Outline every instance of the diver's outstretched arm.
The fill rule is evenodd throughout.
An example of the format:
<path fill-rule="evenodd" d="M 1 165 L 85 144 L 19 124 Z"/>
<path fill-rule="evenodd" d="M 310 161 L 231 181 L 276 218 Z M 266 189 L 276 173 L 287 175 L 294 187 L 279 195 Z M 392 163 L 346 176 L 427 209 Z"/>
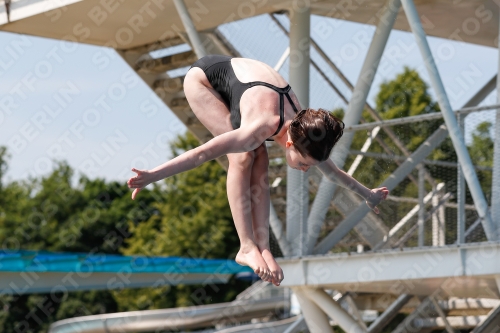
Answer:
<path fill-rule="evenodd" d="M 390 191 L 385 187 L 378 188 L 370 190 L 344 171 L 338 168 L 330 158 L 318 165 L 319 169 L 328 180 L 348 189 L 365 199 L 368 206 L 377 214 L 380 212 L 376 206 L 382 201 L 386 199 Z"/>
<path fill-rule="evenodd" d="M 224 133 L 215 137 L 207 142 L 174 158 L 151 170 L 144 170 L 132 169 L 137 175 L 129 179 L 127 183 L 130 188 L 134 188 L 132 195 L 133 200 L 141 189 L 150 184 L 157 181 L 194 168 L 205 162 L 230 153 L 237 153 L 251 151 L 257 148 L 268 137 L 272 135 L 272 129 L 256 122 L 248 126 Z"/>

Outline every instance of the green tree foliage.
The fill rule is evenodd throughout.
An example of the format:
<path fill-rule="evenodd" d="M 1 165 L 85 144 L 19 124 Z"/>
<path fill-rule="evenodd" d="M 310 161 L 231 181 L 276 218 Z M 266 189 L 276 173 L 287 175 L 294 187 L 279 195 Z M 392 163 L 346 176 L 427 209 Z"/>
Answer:
<path fill-rule="evenodd" d="M 486 121 L 479 123 L 472 133 L 472 141 L 468 148 L 472 160 L 475 165 L 479 166 L 492 168 L 493 166 L 494 142 L 491 136 L 491 131 L 492 123 Z M 483 191 L 487 199 L 491 203 L 492 172 L 490 171 L 482 170 L 477 172 Z"/>
<path fill-rule="evenodd" d="M 107 182 L 99 179 L 91 180 L 85 177 L 76 178 L 72 169 L 66 163 L 60 163 L 52 173 L 39 178 L 5 184 L 0 188 L 0 242 L 2 249 L 14 252 L 21 249 L 97 253 L 118 253 L 125 238 L 129 237 L 128 221 L 138 222 L 149 217 L 153 213 L 154 191 L 144 190 L 137 201 L 130 200 L 130 192 L 126 184 Z M 61 319 L 82 315 L 115 312 L 119 309 L 117 303 L 110 291 L 88 292 L 60 293 L 23 295 L 0 296 L 0 306 L 4 308 L 0 315 L 0 326 L 3 332 L 46 332 L 51 322 Z M 6 150 L 2 148 L 0 155 L 1 170 L 6 171 L 7 159 Z"/>
<path fill-rule="evenodd" d="M 437 103 L 433 101 L 427 91 L 428 87 L 415 70 L 411 70 L 407 68 L 393 80 L 382 84 L 376 99 L 376 109 L 384 120 L 420 115 L 439 111 L 439 107 Z M 440 122 L 419 122 L 406 125 L 397 126 L 393 128 L 400 139 L 410 151 L 414 151 L 430 134 L 436 130 Z"/>
<path fill-rule="evenodd" d="M 3 186 L 3 177 L 6 172 L 8 169 L 8 161 L 9 155 L 7 151 L 6 147 L 0 146 L 0 191 L 2 190 Z"/>

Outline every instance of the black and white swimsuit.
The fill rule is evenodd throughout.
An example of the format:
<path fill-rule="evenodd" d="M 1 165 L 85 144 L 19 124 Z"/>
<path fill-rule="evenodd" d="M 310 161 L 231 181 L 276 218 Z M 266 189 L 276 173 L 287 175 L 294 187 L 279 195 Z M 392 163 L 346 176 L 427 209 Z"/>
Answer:
<path fill-rule="evenodd" d="M 284 96 L 286 96 L 296 114 L 298 111 L 289 94 L 291 88 L 288 84 L 285 88 L 280 88 L 265 82 L 257 81 L 243 83 L 237 79 L 231 64 L 232 57 L 221 55 L 208 55 L 195 62 L 191 67 L 199 67 L 204 71 L 208 79 L 214 90 L 218 92 L 226 103 L 230 111 L 230 118 L 233 129 L 239 128 L 241 124 L 240 101 L 243 94 L 249 88 L 260 85 L 265 86 L 277 92 L 280 98 L 280 122 L 278 128 L 273 136 L 279 133 L 284 123 Z"/>

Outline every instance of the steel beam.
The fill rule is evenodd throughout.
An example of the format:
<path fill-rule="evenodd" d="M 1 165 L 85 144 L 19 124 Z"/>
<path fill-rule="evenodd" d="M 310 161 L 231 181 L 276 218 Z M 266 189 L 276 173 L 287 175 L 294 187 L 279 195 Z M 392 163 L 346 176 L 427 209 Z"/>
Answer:
<path fill-rule="evenodd" d="M 449 333 L 455 333 L 448 320 L 447 319 L 446 315 L 443 311 L 439 303 L 431 296 L 429 296 L 430 299 L 435 309 L 439 315 L 441 319 L 442 319 L 445 326 L 446 331 Z"/>
<path fill-rule="evenodd" d="M 344 128 L 344 132 L 350 132 L 364 130 L 368 130 L 377 127 L 382 127 L 382 128 L 399 125 L 414 123 L 418 122 L 434 120 L 444 118 L 442 113 L 434 112 L 436 113 L 431 113 L 405 117 L 386 120 L 382 120 L 378 121 L 355 125 Z M 500 104 L 494 104 L 494 105 L 475 107 L 464 107 L 461 109 L 453 111 L 456 116 L 465 116 L 471 113 L 484 111 L 489 110 L 496 110 L 500 109 Z M 481 91 L 477 92 L 481 94 Z"/>
<path fill-rule="evenodd" d="M 192 47 L 196 54 L 198 58 L 202 58 L 203 56 L 207 55 L 204 45 L 203 45 L 189 13 L 185 4 L 183 0 L 175 0 L 173 1 L 181 19 L 188 35 Z"/>
<path fill-rule="evenodd" d="M 481 224 L 481 219 L 479 218 L 464 232 L 463 241 L 464 239 L 463 243 L 465 243 L 467 239 L 467 238 L 475 229 L 475 228 Z"/>
<path fill-rule="evenodd" d="M 308 240 L 306 253 L 310 253 L 315 245 L 331 200 L 323 200 L 316 198 L 312 206 L 307 223 L 308 227 Z M 360 223 L 355 229 L 359 236 L 365 240 L 372 246 L 380 242 L 382 238 L 379 236 L 385 232 L 386 227 L 380 220 L 372 214 L 369 214 L 367 220 Z M 353 86 L 336 66 L 331 61 L 311 37 L 311 43 L 321 56 L 339 76 L 349 89 L 354 90 Z M 347 99 L 317 64 L 311 58 L 311 64 L 328 84 L 347 105 L 349 103 Z M 388 128 L 383 129 L 398 147 L 404 148 L 402 144 L 394 133 Z M 354 195 L 347 193 L 348 199 L 347 205 L 354 206 L 360 205 L 362 201 Z M 382 139 L 373 133 L 373 137 L 382 147 L 386 153 L 392 155 L 392 151 Z M 278 19 L 272 14 L 269 14 L 271 18 L 282 31 L 285 35 L 289 36 L 288 32 Z M 381 118 L 367 102 L 366 107 L 374 118 L 380 120 Z M 341 205 L 335 205 L 335 207 L 341 214 L 346 215 L 345 210 Z M 413 176 L 409 175 L 410 180 L 416 184 L 418 183 Z M 401 150 L 407 156 L 411 155 L 406 149 Z M 397 160 L 396 163 L 401 165 L 401 161 Z M 359 155 L 355 161 L 361 160 Z M 333 201 L 337 200 L 334 196 Z M 367 141 L 373 141 L 369 138 Z M 354 161 L 353 165 L 357 164 Z M 426 178 L 430 179 L 430 176 Z"/>
<path fill-rule="evenodd" d="M 395 172 L 388 177 L 380 186 L 385 186 L 390 190 L 394 189 L 411 171 L 447 137 L 448 132 L 445 126 L 441 125 L 438 130 L 433 133 L 406 161 L 397 168 Z M 361 205 L 341 222 L 338 226 L 315 247 L 314 252 L 316 254 L 325 254 L 343 238 L 371 209 L 366 205 Z"/>
<path fill-rule="evenodd" d="M 470 332 L 473 333 L 499 333 L 500 331 L 500 305 L 498 305 L 498 306 L 490 311 L 486 317 L 481 320 L 481 321 L 475 329 Z"/>
<path fill-rule="evenodd" d="M 330 325 L 328 317 L 324 311 L 312 300 L 310 298 L 308 294 L 310 290 L 308 287 L 307 289 L 301 288 L 294 288 L 293 290 L 298 299 L 301 306 L 301 310 L 303 314 L 308 327 L 310 333 L 334 333 Z"/>
<path fill-rule="evenodd" d="M 401 250 L 389 250 L 378 252 L 367 252 L 362 254 L 350 253 L 341 253 L 324 256 L 310 256 L 302 258 L 279 259 L 280 265 L 283 269 L 286 277 L 282 282 L 282 287 L 311 286 L 338 289 L 357 288 L 358 292 L 370 292 L 385 293 L 389 292 L 412 293 L 416 295 L 429 295 L 435 290 L 436 284 L 444 281 L 449 277 L 453 278 L 444 286 L 448 295 L 452 292 L 458 297 L 491 297 L 495 276 L 500 274 L 500 264 L 498 260 L 500 253 L 500 243 L 475 243 L 474 244 L 450 245 L 434 248 L 413 248 Z"/>
<path fill-rule="evenodd" d="M 495 124 L 495 136 L 494 149 L 493 164 L 492 187 L 492 204 L 491 209 L 492 213 L 492 218 L 497 236 L 497 239 L 500 240 L 500 204 L 493 204 L 500 202 L 500 109 L 497 109 L 496 113 Z M 499 75 L 497 75 L 497 103 L 500 103 L 500 84 Z M 499 53 L 498 62 L 499 67 L 500 65 L 500 44 L 498 46 Z M 499 22 L 499 34 L 498 39 L 500 43 L 500 19 Z M 500 66 L 498 70 L 500 74 Z M 500 7 L 499 12 L 500 14 Z"/>
<path fill-rule="evenodd" d="M 372 212 L 370 212 L 355 226 L 353 230 L 356 231 L 357 235 L 368 244 L 371 248 L 381 241 L 389 231 L 389 229 L 379 215 Z M 333 207 L 344 216 L 348 216 L 352 211 L 361 205 L 366 205 L 365 201 L 360 197 L 349 190 L 343 188 L 338 190 L 333 199 Z M 312 244 L 313 247 L 316 244 Z"/>
<path fill-rule="evenodd" d="M 389 0 L 383 12 L 362 67 L 358 80 L 354 88 L 353 94 L 343 121 L 347 127 L 359 123 L 366 100 L 386 44 L 398 12 L 400 7 L 400 0 Z M 317 230 L 323 222 L 336 189 L 336 184 L 323 177 L 319 186 L 311 214 L 309 224 L 316 226 L 313 230 Z M 339 168 L 343 168 L 348 153 L 355 133 L 345 133 L 333 150 L 331 158 Z M 309 238 L 309 243 L 314 245 L 317 239 L 317 234 Z M 310 252 L 313 246 L 309 246 Z"/>
<path fill-rule="evenodd" d="M 359 333 L 368 332 L 351 316 L 329 295 L 322 289 L 309 288 L 305 288 L 304 290 L 309 299 L 313 302 L 324 312 L 331 318 L 346 332 L 355 332 Z"/>
<path fill-rule="evenodd" d="M 333 63 L 314 40 L 311 37 L 311 44 L 316 49 L 319 54 L 341 79 L 351 91 L 355 88 L 352 85 L 339 69 Z M 315 61 L 311 58 L 311 64 L 313 68 L 317 70 L 320 75 L 326 82 L 345 103 L 345 104 L 349 104 L 348 100 L 330 79 Z M 402 151 L 407 157 L 411 154 L 406 150 L 405 150 L 403 145 L 398 138 L 390 128 L 384 128 L 384 130 L 393 141 Z M 380 137 L 374 135 L 376 141 L 380 144 L 387 154 L 392 154 L 392 150 L 388 146 Z M 289 36 L 288 32 L 278 19 L 273 14 L 269 14 L 270 17 L 283 32 L 285 35 Z M 374 118 L 378 120 L 382 119 L 367 101 L 366 103 L 366 107 Z M 410 175 L 410 178 L 416 185 L 417 181 Z M 312 237 L 315 241 L 317 239 L 317 235 Z M 399 165 L 399 161 L 395 162 Z M 314 205 L 312 210 L 315 210 Z M 307 225 L 310 225 L 309 221 Z M 315 244 L 310 245 L 314 246 Z"/>
<path fill-rule="evenodd" d="M 477 314 L 486 314 L 498 305 L 500 304 L 500 300 L 491 298 L 459 298 L 449 296 L 452 298 L 437 300 L 444 312 L 455 311 L 461 311 L 462 313 L 473 312 Z M 401 295 L 399 294 L 388 294 L 378 293 L 374 294 L 364 293 L 358 293 L 355 302 L 359 310 L 374 310 L 382 313 L 388 309 Z M 420 303 L 419 297 L 414 297 L 405 304 L 400 311 L 407 312 L 411 309 L 415 309 Z"/>
<path fill-rule="evenodd" d="M 350 150 L 350 155 L 361 155 L 374 158 L 385 159 L 391 160 L 396 162 L 401 161 L 405 161 L 408 157 L 404 156 L 384 154 L 382 153 L 366 152 L 354 150 Z M 436 160 L 432 160 L 424 159 L 422 163 L 428 165 L 433 165 L 447 167 L 453 167 L 455 168 L 459 166 L 459 164 L 454 162 L 449 162 Z M 476 164 L 475 169 L 477 170 L 492 171 L 493 168 L 490 167 L 478 166 Z"/>
<path fill-rule="evenodd" d="M 488 205 L 483 193 L 462 134 L 448 99 L 442 82 L 420 21 L 420 17 L 412 0 L 401 0 L 412 31 L 415 37 L 426 66 L 431 81 L 431 85 L 437 94 L 437 99 L 446 124 L 449 129 L 451 139 L 457 153 L 458 159 L 464 171 L 464 175 L 477 208 L 478 215 L 483 219 L 483 227 L 488 240 L 496 240 L 496 229 L 493 224 L 490 214 Z"/>
<path fill-rule="evenodd" d="M 351 83 L 340 70 L 329 58 L 317 43 L 312 39 L 311 40 L 312 45 L 319 54 L 330 67 L 338 76 L 345 85 L 352 91 L 354 88 Z M 409 156 L 411 153 L 406 147 L 399 139 L 399 138 L 393 131 L 393 130 L 387 127 L 383 127 L 384 131 L 393 142 L 401 151 L 405 156 Z M 378 121 L 382 121 L 382 119 L 378 113 L 374 110 L 368 102 L 365 103 L 366 109 L 373 118 Z M 331 82 L 327 77 L 326 80 L 339 95 L 343 99 L 346 104 L 348 104 L 345 98 Z M 389 153 L 390 150 L 383 140 L 377 138 L 377 142 L 382 146 L 384 150 Z M 430 174 L 426 172 L 426 179 L 434 186 L 434 181 Z M 416 184 L 418 182 L 412 177 L 414 176 L 409 176 L 410 180 Z M 284 29 L 281 25 L 277 19 L 272 16 L 275 21 Z M 327 76 L 321 75 L 325 77 Z"/>
<path fill-rule="evenodd" d="M 360 238 L 372 247 L 379 243 L 389 231 L 389 230 L 382 220 L 378 215 L 370 213 L 357 225 L 356 225 L 354 229 Z M 330 201 L 330 207 L 337 210 L 342 216 L 346 216 L 350 214 L 352 210 L 361 205 L 366 205 L 363 199 L 347 189 L 342 188 L 337 191 L 332 201 Z M 309 254 L 316 244 L 317 239 L 322 227 L 323 221 L 320 216 L 314 217 L 314 206 L 318 203 L 315 201 L 310 212 L 307 225 L 308 229 L 307 237 L 308 243 L 308 252 Z M 310 171 L 310 179 L 312 179 L 314 185 L 318 186 L 322 177 L 321 172 L 316 168 L 311 170 Z M 315 221 L 318 223 L 313 223 L 310 221 Z"/>
<path fill-rule="evenodd" d="M 418 175 L 419 182 L 418 191 L 419 203 L 418 220 L 417 225 L 418 223 L 418 247 L 424 247 L 425 225 L 425 211 L 426 211 L 424 202 L 425 192 L 425 183 L 424 178 L 425 170 L 423 166 L 419 165 Z"/>
<path fill-rule="evenodd" d="M 432 199 L 432 206 L 435 211 L 432 215 L 432 246 L 444 246 L 446 241 L 445 236 L 445 208 L 444 204 L 439 205 L 439 202 L 443 199 L 444 193 L 444 190 L 439 191 L 435 191 L 436 195 Z"/>
<path fill-rule="evenodd" d="M 361 328 L 366 331 L 367 327 L 363 320 L 363 318 L 359 310 L 356 305 L 352 296 L 351 297 L 351 293 L 347 293 L 344 298 L 345 302 L 348 306 L 350 311 L 349 311 L 352 316 L 357 322 Z"/>
<path fill-rule="evenodd" d="M 302 108 L 307 108 L 309 104 L 310 47 L 310 7 L 296 9 L 291 11 L 290 48 L 290 77 L 289 82 L 301 104 Z M 307 223 L 309 199 L 308 180 L 308 173 L 293 169 L 287 165 L 287 200 L 286 215 L 287 225 L 286 232 L 288 241 L 292 246 L 292 255 L 301 255 L 305 254 L 306 248 Z"/>
<path fill-rule="evenodd" d="M 371 130 L 371 131 L 369 136 L 365 142 L 361 149 L 361 153 L 366 153 L 370 147 L 373 141 L 379 132 L 380 131 L 380 127 L 376 127 Z M 351 175 L 352 176 L 357 169 L 362 160 L 364 155 L 360 154 L 358 154 L 347 172 L 347 174 Z"/>
<path fill-rule="evenodd" d="M 287 47 L 282 55 L 274 67 L 274 70 L 278 72 L 279 72 L 282 67 L 288 58 L 290 54 L 290 47 Z"/>
<path fill-rule="evenodd" d="M 486 318 L 485 314 L 481 316 L 474 315 L 469 316 L 452 316 L 446 317 L 446 321 L 448 322 L 450 326 L 454 328 L 467 330 L 473 328 Z M 414 320 L 414 324 L 419 330 L 418 332 L 433 332 L 447 327 L 444 321 L 440 316 L 435 318 L 418 318 Z M 494 331 L 486 331 L 483 333 L 499 333 Z M 411 333 L 417 332 L 413 329 L 406 332 Z"/>
<path fill-rule="evenodd" d="M 414 296 L 407 294 L 401 294 L 368 328 L 368 333 L 380 333 L 385 326 L 396 316 L 399 312 L 409 301 Z"/>
<path fill-rule="evenodd" d="M 465 215 L 466 193 L 466 185 L 465 180 L 462 169 L 458 163 L 457 170 L 457 238 L 456 243 L 461 244 L 465 243 Z M 461 130 L 464 135 L 464 116 L 458 115 L 457 119 Z"/>
<path fill-rule="evenodd" d="M 400 323 L 391 333 L 403 333 L 418 332 L 420 327 L 415 327 L 414 321 L 424 315 L 425 317 L 429 308 L 432 303 L 430 297 L 428 297 L 423 300 L 419 306 Z"/>
<path fill-rule="evenodd" d="M 273 204 L 271 202 L 270 207 L 270 226 L 273 233 L 280 247 L 281 251 L 285 257 L 292 255 L 292 251 L 289 244 L 284 230 L 283 229 L 283 224 L 279 219 L 276 212 Z"/>
<path fill-rule="evenodd" d="M 354 125 L 359 123 L 366 101 L 369 92 L 371 87 L 381 58 L 395 20 L 400 7 L 400 0 L 389 0 L 385 7 L 371 43 L 356 84 L 349 104 L 343 120 L 346 127 Z M 336 145 L 332 153 L 332 159 L 338 167 L 342 168 L 348 153 L 353 137 L 353 133 L 345 133 Z"/>
<path fill-rule="evenodd" d="M 306 326 L 305 320 L 303 315 L 299 315 L 298 317 L 293 324 L 292 324 L 282 333 L 299 333 L 305 331 L 307 328 L 307 324 Z"/>

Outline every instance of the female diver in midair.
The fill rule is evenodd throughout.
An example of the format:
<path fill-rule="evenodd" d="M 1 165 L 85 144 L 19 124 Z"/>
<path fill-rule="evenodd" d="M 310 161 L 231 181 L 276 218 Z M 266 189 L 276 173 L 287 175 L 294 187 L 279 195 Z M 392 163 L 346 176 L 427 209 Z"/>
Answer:
<path fill-rule="evenodd" d="M 368 206 L 378 213 L 377 205 L 386 198 L 389 192 L 386 187 L 369 190 L 343 171 L 337 168 L 329 156 L 334 144 L 342 137 L 343 123 L 325 110 L 302 109 L 297 98 L 281 75 L 269 66 L 256 60 L 215 55 L 210 55 L 197 60 L 186 74 L 184 82 L 184 92 L 192 110 L 200 121 L 215 137 L 211 140 L 151 170 L 132 169 L 137 175 L 129 179 L 128 186 L 133 189 L 132 200 L 136 197 L 140 190 L 149 184 L 196 167 L 202 163 L 227 154 L 229 162 L 227 177 L 227 195 L 241 247 L 235 259 L 239 264 L 251 267 L 260 278 L 278 285 L 283 279 L 283 272 L 270 252 L 269 243 L 269 230 L 270 198 L 268 180 L 268 156 L 264 141 L 273 140 L 285 150 L 287 164 L 294 169 L 306 171 L 312 166 L 317 166 L 328 179 L 350 189 L 365 199 Z"/>

